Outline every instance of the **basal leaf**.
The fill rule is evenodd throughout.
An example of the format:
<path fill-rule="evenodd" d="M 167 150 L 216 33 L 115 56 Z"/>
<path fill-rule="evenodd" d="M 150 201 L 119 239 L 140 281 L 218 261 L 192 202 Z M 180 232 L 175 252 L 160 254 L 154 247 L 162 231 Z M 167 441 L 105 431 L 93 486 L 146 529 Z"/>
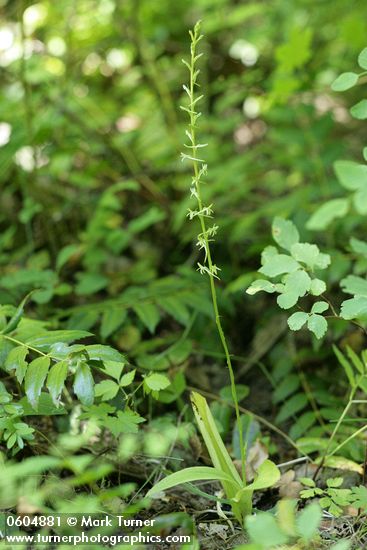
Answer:
<path fill-rule="evenodd" d="M 197 481 L 223 481 L 231 485 L 235 488 L 238 487 L 231 476 L 226 474 L 221 470 L 214 468 L 202 466 L 203 467 L 191 467 L 171 474 L 160 481 L 149 490 L 146 496 L 149 497 L 157 493 L 171 488 L 181 484 Z"/>

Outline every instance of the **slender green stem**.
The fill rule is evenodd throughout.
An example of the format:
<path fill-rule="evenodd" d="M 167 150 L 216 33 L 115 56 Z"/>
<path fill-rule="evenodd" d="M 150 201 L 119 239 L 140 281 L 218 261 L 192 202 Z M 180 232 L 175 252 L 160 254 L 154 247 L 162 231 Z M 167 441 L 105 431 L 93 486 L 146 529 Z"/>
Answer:
<path fill-rule="evenodd" d="M 206 220 L 211 217 L 212 210 L 210 206 L 204 206 L 201 189 L 202 178 L 206 173 L 206 166 L 203 160 L 199 158 L 199 149 L 206 146 L 197 142 L 196 136 L 197 120 L 200 115 L 196 110 L 196 105 L 202 96 L 196 97 L 195 89 L 197 85 L 197 78 L 200 71 L 196 69 L 197 61 L 202 54 L 197 54 L 197 44 L 201 40 L 199 21 L 195 26 L 194 31 L 190 32 L 191 40 L 191 56 L 190 63 L 183 62 L 189 68 L 190 78 L 189 87 L 183 86 L 189 98 L 189 106 L 182 108 L 189 114 L 189 122 L 186 134 L 190 142 L 187 146 L 191 154 L 182 154 L 183 160 L 188 160 L 192 163 L 194 175 L 192 181 L 191 194 L 197 199 L 198 211 L 189 211 L 190 219 L 198 216 L 202 233 L 198 236 L 198 247 L 204 250 L 205 256 L 204 265 L 198 264 L 200 273 L 209 275 L 211 295 L 216 325 L 225 356 L 230 378 L 232 398 L 234 403 L 241 453 L 242 479 L 246 482 L 245 459 L 245 453 L 241 420 L 237 393 L 233 368 L 226 338 L 223 330 L 219 311 L 215 281 L 218 276 L 219 269 L 213 262 L 210 243 L 217 230 L 217 226 L 208 227 Z"/>

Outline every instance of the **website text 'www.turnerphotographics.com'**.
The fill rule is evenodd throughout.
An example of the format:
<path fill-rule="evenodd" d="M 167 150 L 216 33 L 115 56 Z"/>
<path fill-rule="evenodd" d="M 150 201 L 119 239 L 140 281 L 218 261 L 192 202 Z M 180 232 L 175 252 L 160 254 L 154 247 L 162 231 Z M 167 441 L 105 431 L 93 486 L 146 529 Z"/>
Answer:
<path fill-rule="evenodd" d="M 175 545 L 186 544 L 191 545 L 191 536 L 187 534 L 162 534 L 154 532 L 154 519 L 147 519 L 143 520 L 126 517 L 122 515 L 112 516 L 89 514 L 68 514 L 46 515 L 18 515 L 3 513 L 0 529 L 0 540 L 10 545 L 26 545 L 31 548 L 47 544 L 53 547 L 66 544 L 72 546 L 97 544 L 108 547 L 121 546 L 136 547 L 140 545 Z"/>

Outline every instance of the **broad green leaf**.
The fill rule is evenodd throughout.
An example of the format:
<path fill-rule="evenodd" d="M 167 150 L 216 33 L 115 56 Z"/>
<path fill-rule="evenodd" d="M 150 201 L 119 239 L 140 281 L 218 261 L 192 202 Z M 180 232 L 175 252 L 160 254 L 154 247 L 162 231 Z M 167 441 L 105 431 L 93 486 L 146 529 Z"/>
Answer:
<path fill-rule="evenodd" d="M 37 409 L 38 400 L 48 372 L 50 364 L 50 358 L 46 356 L 35 358 L 28 366 L 25 376 L 25 389 L 27 397 L 30 403 L 34 409 Z"/>
<path fill-rule="evenodd" d="M 259 270 L 259 272 L 267 276 L 271 277 L 275 277 L 279 275 L 292 272 L 300 268 L 299 263 L 289 256 L 284 254 L 278 254 L 272 256 L 266 260 L 266 262 Z"/>
<path fill-rule="evenodd" d="M 296 331 L 300 330 L 308 320 L 308 314 L 304 312 L 297 312 L 293 314 L 288 318 L 288 325 L 291 330 Z"/>
<path fill-rule="evenodd" d="M 313 304 L 311 311 L 311 313 L 314 313 L 319 314 L 324 312 L 329 308 L 329 304 L 327 302 L 323 301 L 318 301 Z"/>
<path fill-rule="evenodd" d="M 365 99 L 364 99 L 359 102 L 353 106 L 351 107 L 350 112 L 353 117 L 359 120 L 365 120 L 367 117 L 367 100 Z"/>
<path fill-rule="evenodd" d="M 291 253 L 294 259 L 301 262 L 306 264 L 312 270 L 316 265 L 319 254 L 319 250 L 317 246 L 313 244 L 305 243 L 298 243 L 292 246 Z"/>
<path fill-rule="evenodd" d="M 276 465 L 270 460 L 265 460 L 258 468 L 256 477 L 254 481 L 245 487 L 239 490 L 233 499 L 236 502 L 240 502 L 242 495 L 246 492 L 251 491 L 260 490 L 272 487 L 279 481 L 280 477 L 280 471 Z"/>
<path fill-rule="evenodd" d="M 346 91 L 347 90 L 353 87 L 358 81 L 358 74 L 351 72 L 345 72 L 338 76 L 334 81 L 331 86 L 332 90 L 338 92 Z"/>
<path fill-rule="evenodd" d="M 203 467 L 191 467 L 171 474 L 160 481 L 149 490 L 146 496 L 149 497 L 157 493 L 171 488 L 181 484 L 196 481 L 208 481 L 213 480 L 225 482 L 236 488 L 237 486 L 232 477 L 221 470 L 214 468 L 201 466 Z"/>
<path fill-rule="evenodd" d="M 272 227 L 272 235 L 277 244 L 286 250 L 290 251 L 292 245 L 299 242 L 299 235 L 298 231 L 296 227 L 291 221 L 278 217 L 276 217 L 273 222 Z"/>
<path fill-rule="evenodd" d="M 328 327 L 326 319 L 322 316 L 317 314 L 312 313 L 309 317 L 307 322 L 307 326 L 309 330 L 315 334 L 316 338 L 320 339 L 324 336 L 326 332 Z"/>
<path fill-rule="evenodd" d="M 323 230 L 327 228 L 335 219 L 344 217 L 348 212 L 350 203 L 349 199 L 345 198 L 341 198 L 339 199 L 333 199 L 324 203 L 324 204 L 317 209 L 309 219 L 306 225 L 307 229 L 315 231 Z"/>
<path fill-rule="evenodd" d="M 246 293 L 250 295 L 253 295 L 260 291 L 264 291 L 268 293 L 274 293 L 275 291 L 275 285 L 269 281 L 264 279 L 259 279 L 255 281 L 246 289 Z"/>
<path fill-rule="evenodd" d="M 292 292 L 296 293 L 299 297 L 303 297 L 310 290 L 311 284 L 311 279 L 307 272 L 302 269 L 288 274 L 284 277 L 283 281 L 285 285 L 285 292 Z"/>
<path fill-rule="evenodd" d="M 105 339 L 112 335 L 123 323 L 125 320 L 127 315 L 127 311 L 122 308 L 115 307 L 107 310 L 103 314 L 101 324 L 101 338 Z"/>
<path fill-rule="evenodd" d="M 117 381 L 119 381 L 124 368 L 124 363 L 120 362 L 112 361 L 104 361 L 103 365 L 106 373 Z"/>
<path fill-rule="evenodd" d="M 318 278 L 312 280 L 310 288 L 310 293 L 315 296 L 318 296 L 322 294 L 326 291 L 326 286 L 325 282 L 320 279 L 316 279 Z"/>
<path fill-rule="evenodd" d="M 78 366 L 75 374 L 73 388 L 75 393 L 82 404 L 88 406 L 92 405 L 94 400 L 94 381 L 91 372 L 90 368 L 86 362 L 80 362 Z"/>
<path fill-rule="evenodd" d="M 246 517 L 245 522 L 246 528 L 252 542 L 262 545 L 263 548 L 270 548 L 279 546 L 288 542 L 288 536 L 284 533 L 282 531 L 278 525 L 275 517 L 269 513 L 260 512 L 256 515 Z"/>
<path fill-rule="evenodd" d="M 337 177 L 342 186 L 349 190 L 354 191 L 359 189 L 367 184 L 367 166 L 351 161 L 345 160 L 341 160 L 334 163 L 334 169 Z"/>
<path fill-rule="evenodd" d="M 119 385 L 112 380 L 104 380 L 99 383 L 95 385 L 95 397 L 101 397 L 103 401 L 108 401 L 114 398 L 119 390 Z"/>
<path fill-rule="evenodd" d="M 142 322 L 148 329 L 151 334 L 153 334 L 158 323 L 160 319 L 160 314 L 159 310 L 155 304 L 146 302 L 142 302 L 134 305 L 133 308 L 135 312 L 138 316 Z"/>
<path fill-rule="evenodd" d="M 122 376 L 119 382 L 119 386 L 121 387 L 125 387 L 130 385 L 133 381 L 135 377 L 136 370 L 135 369 L 127 373 Z"/>
<path fill-rule="evenodd" d="M 299 298 L 299 296 L 297 292 L 284 292 L 277 297 L 277 302 L 279 306 L 283 309 L 289 309 L 294 306 L 297 302 Z"/>
<path fill-rule="evenodd" d="M 144 378 L 144 387 L 146 391 L 157 391 L 162 390 L 166 388 L 170 385 L 170 380 L 164 375 L 156 372 L 152 372 Z"/>
<path fill-rule="evenodd" d="M 191 400 L 196 420 L 200 431 L 203 438 L 214 467 L 231 479 L 231 483 L 222 479 L 222 484 L 226 495 L 229 499 L 233 498 L 237 492 L 243 485 L 241 478 L 236 469 L 219 433 L 212 414 L 205 398 L 195 392 L 191 392 Z M 232 509 L 237 519 L 242 522 L 243 511 L 240 505 L 233 504 Z"/>
<path fill-rule="evenodd" d="M 61 362 L 54 364 L 51 368 L 48 375 L 46 385 L 52 398 L 53 402 L 56 406 L 59 406 L 60 396 L 63 389 L 64 385 L 68 372 L 68 365 L 66 361 L 61 361 Z"/>
<path fill-rule="evenodd" d="M 344 301 L 341 306 L 341 310 L 340 314 L 343 319 L 349 320 L 361 317 L 367 315 L 367 297 L 356 297 Z"/>
<path fill-rule="evenodd" d="M 19 383 L 22 383 L 26 372 L 27 366 L 27 362 L 24 360 L 28 353 L 28 349 L 24 346 L 20 346 L 12 349 L 9 353 L 6 358 L 4 366 L 7 371 L 15 370 L 16 376 Z"/>
<path fill-rule="evenodd" d="M 318 530 L 322 517 L 322 511 L 319 505 L 314 503 L 308 505 L 305 509 L 300 512 L 296 518 L 296 524 L 299 535 L 308 542 L 317 534 Z"/>
<path fill-rule="evenodd" d="M 366 70 L 367 70 L 367 48 L 364 48 L 360 53 L 358 57 L 358 63 L 360 67 Z"/>

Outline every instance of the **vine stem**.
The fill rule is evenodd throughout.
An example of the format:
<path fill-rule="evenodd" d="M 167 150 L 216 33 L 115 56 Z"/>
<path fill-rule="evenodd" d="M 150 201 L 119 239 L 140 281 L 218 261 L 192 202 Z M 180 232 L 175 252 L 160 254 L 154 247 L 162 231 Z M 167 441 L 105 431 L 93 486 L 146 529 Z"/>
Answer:
<path fill-rule="evenodd" d="M 206 170 L 206 166 L 198 157 L 198 149 L 203 146 L 198 144 L 196 138 L 196 123 L 197 119 L 200 115 L 195 109 L 196 104 L 202 97 L 195 97 L 195 89 L 199 72 L 196 68 L 196 63 L 201 54 L 196 54 L 196 46 L 203 36 L 199 34 L 200 30 L 200 21 L 195 26 L 193 32 L 190 32 L 191 40 L 191 55 L 190 64 L 185 63 L 189 70 L 190 74 L 189 88 L 185 87 L 184 88 L 189 97 L 189 107 L 183 109 L 189 113 L 189 130 L 187 134 L 191 142 L 188 146 L 192 152 L 191 156 L 183 155 L 183 159 L 188 158 L 192 163 L 194 175 L 193 181 L 194 187 L 194 194 L 197 200 L 198 208 L 197 216 L 198 216 L 202 233 L 201 234 L 203 241 L 200 243 L 205 252 L 205 259 L 207 266 L 203 271 L 209 275 L 211 296 L 215 318 L 215 322 L 225 356 L 230 378 L 231 392 L 235 410 L 241 456 L 241 468 L 243 481 L 246 482 L 245 453 L 242 426 L 234 373 L 226 337 L 222 325 L 218 304 L 216 287 L 214 278 L 218 278 L 216 274 L 218 269 L 213 262 L 210 245 L 209 232 L 206 222 L 206 217 L 210 217 L 210 208 L 204 208 L 201 190 L 201 176 Z"/>

